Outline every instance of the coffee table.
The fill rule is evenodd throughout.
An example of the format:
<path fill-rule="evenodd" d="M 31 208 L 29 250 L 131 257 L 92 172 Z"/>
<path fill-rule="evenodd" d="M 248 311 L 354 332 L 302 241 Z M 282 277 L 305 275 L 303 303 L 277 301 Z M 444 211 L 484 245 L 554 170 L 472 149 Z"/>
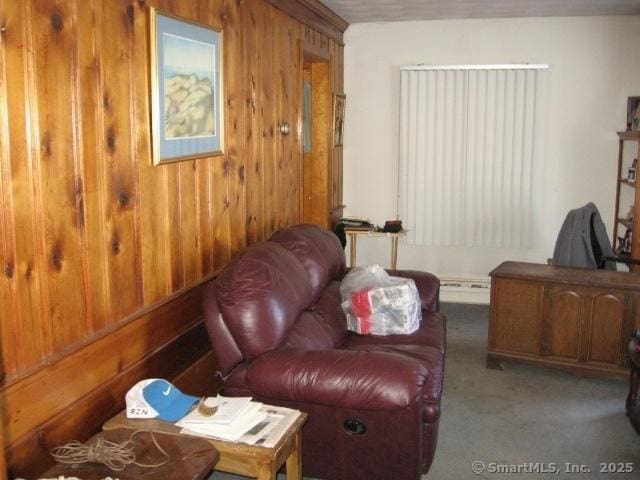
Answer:
<path fill-rule="evenodd" d="M 209 476 L 219 458 L 219 454 L 216 450 L 207 440 L 195 437 L 179 438 L 173 435 L 154 433 L 155 439 L 166 452 L 169 457 L 169 462 L 161 466 L 150 468 L 146 468 L 133 464 L 127 465 L 122 471 L 113 471 L 105 465 L 96 463 L 70 464 L 57 464 L 45 473 L 43 478 L 56 478 L 60 476 L 88 479 L 101 479 L 107 477 L 118 478 L 122 480 L 137 480 L 141 479 L 156 480 L 160 479 L 167 480 L 204 480 Z M 159 464 L 166 458 L 155 445 L 149 432 L 139 432 L 133 438 L 136 460 L 140 463 L 150 465 Z M 94 445 L 100 435 L 106 440 L 116 443 L 122 443 L 129 440 L 134 430 L 126 429 L 115 429 L 96 434 L 87 441 L 85 445 Z"/>
<path fill-rule="evenodd" d="M 302 412 L 274 447 L 270 448 L 212 439 L 207 439 L 218 451 L 220 457 L 218 462 L 215 466 L 215 470 L 256 478 L 258 480 L 276 480 L 278 471 L 286 462 L 286 480 L 302 480 L 301 447 L 301 429 L 307 418 L 307 414 Z M 150 419 L 128 419 L 124 411 L 104 424 L 103 430 L 109 430 L 119 428 L 138 430 L 142 429 L 184 437 L 195 438 L 191 435 L 180 433 L 181 429 L 172 423 L 160 420 Z"/>

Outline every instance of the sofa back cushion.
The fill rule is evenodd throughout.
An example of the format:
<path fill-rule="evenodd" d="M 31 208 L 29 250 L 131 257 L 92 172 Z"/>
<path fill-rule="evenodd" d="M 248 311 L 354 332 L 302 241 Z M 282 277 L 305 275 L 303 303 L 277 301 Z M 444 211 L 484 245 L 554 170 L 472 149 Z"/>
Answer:
<path fill-rule="evenodd" d="M 329 281 L 341 279 L 345 273 L 345 258 L 344 251 L 337 236 L 328 230 L 312 225 L 297 225 L 276 232 L 269 240 L 281 245 L 294 254 L 303 266 L 308 276 L 312 289 L 313 300 L 317 300 Z"/>
<path fill-rule="evenodd" d="M 295 256 L 280 245 L 272 242 L 262 242 L 248 248 L 229 264 L 214 281 L 216 299 L 225 324 L 245 360 L 249 361 L 261 354 L 274 349 L 280 345 L 300 314 L 312 302 L 311 287 L 307 273 Z"/>

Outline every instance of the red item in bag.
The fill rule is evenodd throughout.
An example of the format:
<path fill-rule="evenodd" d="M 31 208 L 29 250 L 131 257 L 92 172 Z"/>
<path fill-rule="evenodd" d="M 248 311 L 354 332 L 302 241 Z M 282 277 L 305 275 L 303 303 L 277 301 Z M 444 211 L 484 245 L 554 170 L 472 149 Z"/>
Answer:
<path fill-rule="evenodd" d="M 369 289 L 357 291 L 351 293 L 351 308 L 353 312 L 359 320 L 361 334 L 369 334 L 371 330 L 371 318 L 372 310 L 369 295 Z"/>

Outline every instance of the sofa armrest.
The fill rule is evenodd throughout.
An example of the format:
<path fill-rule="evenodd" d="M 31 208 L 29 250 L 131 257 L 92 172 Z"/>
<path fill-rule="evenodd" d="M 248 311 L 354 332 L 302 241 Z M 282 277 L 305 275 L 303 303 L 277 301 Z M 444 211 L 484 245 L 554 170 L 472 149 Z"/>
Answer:
<path fill-rule="evenodd" d="M 434 275 L 428 272 L 409 270 L 387 270 L 388 274 L 396 277 L 409 278 L 414 280 L 421 299 L 422 308 L 430 312 L 435 312 L 439 311 L 439 298 L 440 280 Z"/>
<path fill-rule="evenodd" d="M 280 350 L 267 353 L 254 360 L 248 368 L 247 381 L 249 388 L 259 397 L 290 401 L 314 403 L 351 409 L 388 410 L 403 408 L 411 405 L 422 398 L 423 387 L 428 375 L 428 369 L 415 359 L 384 352 L 368 352 L 341 350 L 306 351 L 300 350 Z"/>

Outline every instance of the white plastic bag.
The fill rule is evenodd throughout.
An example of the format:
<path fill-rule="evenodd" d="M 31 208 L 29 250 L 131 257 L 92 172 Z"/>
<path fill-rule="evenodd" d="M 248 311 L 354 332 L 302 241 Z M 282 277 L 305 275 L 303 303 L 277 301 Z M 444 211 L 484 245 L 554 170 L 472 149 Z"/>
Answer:
<path fill-rule="evenodd" d="M 389 276 L 380 265 L 375 264 L 367 266 L 354 268 L 346 275 L 341 284 L 340 291 L 342 299 L 342 306 L 347 318 L 347 329 L 360 334 L 388 335 L 393 334 L 407 334 L 415 332 L 419 327 L 422 318 L 420 298 L 415 283 L 412 279 Z"/>

